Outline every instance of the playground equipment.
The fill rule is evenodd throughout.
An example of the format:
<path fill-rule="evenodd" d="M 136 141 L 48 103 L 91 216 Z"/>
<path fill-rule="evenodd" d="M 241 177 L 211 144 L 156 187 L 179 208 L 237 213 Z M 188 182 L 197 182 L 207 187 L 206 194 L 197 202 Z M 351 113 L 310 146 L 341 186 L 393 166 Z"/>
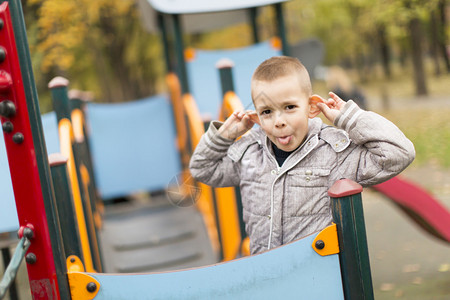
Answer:
<path fill-rule="evenodd" d="M 19 1 L 14 0 L 0 4 L 0 18 L 5 23 L 0 32 L 2 45 L 6 50 L 6 60 L 0 63 L 1 115 L 19 221 L 21 241 L 17 253 L 25 255 L 33 298 L 76 299 L 158 299 L 188 297 L 199 299 L 262 297 L 306 298 L 343 299 L 373 299 L 369 265 L 359 185 L 344 180 L 337 183 L 330 191 L 336 225 L 292 243 L 261 254 L 214 265 L 219 260 L 227 261 L 239 255 L 244 232 L 238 223 L 239 201 L 233 203 L 234 190 L 213 189 L 193 182 L 184 171 L 190 154 L 204 130 L 202 118 L 194 100 L 170 73 L 168 77 L 171 95 L 171 104 L 161 95 L 126 104 L 87 104 L 85 111 L 79 101 L 68 103 L 67 82 L 59 79 L 50 83 L 55 110 L 48 118 L 53 125 L 46 125 L 39 113 Z M 197 205 L 202 214 L 198 214 L 194 208 L 177 208 L 184 203 L 173 199 L 172 205 L 130 207 L 108 204 L 118 197 L 126 196 L 135 191 L 153 191 L 167 188 L 168 195 L 152 194 L 154 201 L 177 194 L 183 199 L 201 189 Z M 219 117 L 224 118 L 240 105 L 224 73 L 231 70 L 230 64 L 221 64 L 222 94 L 225 98 Z M 157 234 L 175 224 L 163 221 L 176 219 L 179 223 L 165 236 L 148 234 L 149 227 Z M 184 252 L 170 253 L 164 246 L 175 240 Z M 194 262 L 205 267 L 161 273 L 153 270 L 188 268 Z M 103 213 L 93 188 L 97 189 L 106 207 Z M 142 274 L 115 274 L 99 273 L 103 270 L 110 272 L 154 272 Z M 187 251 L 194 243 L 206 252 Z M 171 188 L 180 179 L 188 184 Z M 264 1 L 263 4 L 279 5 L 279 1 Z M 61 152 L 48 158 L 47 153 Z M 220 245 L 221 260 L 216 254 Z M 18 267 L 15 258 L 10 266 Z M 2 281 L 0 288 L 4 290 L 7 285 Z M 117 144 L 118 136 L 124 138 Z M 165 253 L 171 260 L 163 259 Z"/>
<path fill-rule="evenodd" d="M 291 280 L 309 278 L 310 293 L 316 293 L 315 275 L 325 276 L 323 282 L 328 288 L 317 288 L 325 293 L 331 292 L 336 299 L 341 299 L 351 284 L 342 284 L 338 264 L 338 255 L 333 253 L 323 258 L 313 249 L 336 249 L 337 229 L 311 245 L 313 237 L 261 255 L 225 264 L 171 273 L 139 275 L 102 275 L 96 272 L 103 267 L 95 252 L 90 234 L 95 234 L 94 213 L 87 186 L 88 181 L 84 180 L 80 155 L 80 141 L 74 133 L 84 131 L 76 128 L 74 115 L 66 108 L 66 84 L 58 80 L 50 85 L 54 101 L 60 108 L 55 107 L 59 134 L 59 149 L 67 157 L 54 156 L 48 161 L 33 80 L 25 82 L 20 72 L 25 69 L 18 62 L 29 62 L 28 51 L 17 52 L 13 34 L 25 38 L 21 16 L 20 2 L 3 2 L 1 9 L 1 18 L 6 24 L 3 29 L 9 32 L 8 39 L 2 37 L 2 41 L 9 41 L 2 47 L 8 47 L 6 61 L 2 66 L 7 74 L 1 79 L 8 83 L 2 89 L 2 123 L 12 124 L 13 129 L 5 133 L 5 143 L 8 156 L 20 227 L 20 235 L 29 239 L 30 245 L 25 255 L 33 298 L 75 298 L 98 298 L 111 299 L 122 297 L 156 298 L 159 293 L 165 295 L 172 293 L 186 295 L 190 292 L 200 298 L 208 298 L 223 295 L 223 287 L 230 287 L 227 291 L 243 297 L 247 294 L 260 293 L 266 279 L 275 277 L 273 273 L 268 273 L 267 268 L 274 264 L 286 264 L 286 268 L 282 268 L 275 274 L 280 284 L 278 288 L 267 290 L 266 295 L 278 295 L 289 287 L 291 295 L 305 294 L 307 289 L 296 284 L 287 285 L 288 280 L 282 280 L 285 276 Z M 303 263 L 291 263 L 300 255 L 305 262 L 312 262 L 310 255 L 315 255 L 325 266 L 320 269 L 317 263 L 309 274 L 302 268 Z M 225 284 L 220 280 L 206 280 L 236 270 L 243 276 Z M 58 201 L 71 197 L 72 206 L 66 211 Z M 65 214 L 71 207 L 74 224 L 63 224 L 69 216 Z M 181 278 L 191 287 L 174 289 Z M 75 230 L 79 234 L 72 241 L 63 237 L 73 235 Z M 261 284 L 241 284 L 248 281 L 261 280 Z M 331 289 L 328 275 L 335 279 Z M 301 255 L 302 251 L 297 251 L 297 247 L 304 248 L 305 255 Z M 104 185 L 101 181 L 97 181 L 100 188 Z M 53 185 L 64 188 L 58 191 Z M 23 40 L 17 45 L 27 45 Z M 17 20 L 14 27 L 10 20 Z M 26 74 L 33 74 L 25 67 Z M 94 142 L 91 149 L 98 149 Z M 265 259 L 272 262 L 266 266 Z M 294 269 L 298 276 L 292 276 Z M 81 194 L 77 197 L 75 189 Z M 362 291 L 370 295 L 371 291 Z M 14 79 L 9 81 L 7 75 Z M 354 254 L 362 252 L 354 250 Z M 121 192 L 114 189 L 113 193 Z M 71 188 L 73 193 L 67 193 Z M 145 280 L 144 287 L 141 280 Z"/>
<path fill-rule="evenodd" d="M 450 243 L 450 214 L 442 204 L 425 190 L 417 185 L 404 179 L 400 176 L 396 176 L 390 180 L 380 184 L 373 186 L 373 188 L 386 196 L 422 228 L 435 237 L 445 242 Z"/>

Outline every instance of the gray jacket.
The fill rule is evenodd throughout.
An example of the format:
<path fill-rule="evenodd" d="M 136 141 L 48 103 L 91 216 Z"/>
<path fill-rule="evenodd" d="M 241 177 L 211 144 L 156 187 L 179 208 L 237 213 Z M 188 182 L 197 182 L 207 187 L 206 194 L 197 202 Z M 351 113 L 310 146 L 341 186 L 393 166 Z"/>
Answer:
<path fill-rule="evenodd" d="M 252 254 L 266 250 L 300 238 L 322 229 L 331 223 L 332 217 L 329 197 L 326 191 L 340 178 L 349 178 L 364 186 L 368 186 L 380 183 L 398 174 L 412 162 L 415 156 L 414 146 L 394 124 L 375 113 L 362 110 L 352 101 L 348 101 L 335 121 L 335 127 L 325 125 L 318 117 L 309 121 L 309 132 L 303 144 L 289 156 L 280 169 L 274 156 L 270 141 L 260 128 L 253 129 L 236 141 L 226 139 L 217 134 L 217 129 L 221 126 L 221 122 L 212 122 L 208 130 L 201 139 L 190 161 L 190 171 L 194 178 L 206 184 L 216 187 L 240 186 L 243 205 L 243 216 L 250 239 L 250 248 Z"/>

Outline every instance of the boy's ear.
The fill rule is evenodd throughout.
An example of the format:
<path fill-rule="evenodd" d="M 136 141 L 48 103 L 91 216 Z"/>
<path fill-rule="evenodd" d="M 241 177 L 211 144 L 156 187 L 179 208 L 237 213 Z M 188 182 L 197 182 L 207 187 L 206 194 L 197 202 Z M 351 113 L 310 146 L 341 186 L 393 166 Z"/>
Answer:
<path fill-rule="evenodd" d="M 309 118 L 313 118 L 317 116 L 321 111 L 317 105 L 317 103 L 321 102 L 323 103 L 325 102 L 320 96 L 316 95 L 312 95 L 309 99 L 310 109 L 309 114 Z"/>
<path fill-rule="evenodd" d="M 250 111 L 250 110 L 245 113 L 250 117 L 250 118 L 253 122 L 261 126 L 259 117 L 255 111 Z"/>

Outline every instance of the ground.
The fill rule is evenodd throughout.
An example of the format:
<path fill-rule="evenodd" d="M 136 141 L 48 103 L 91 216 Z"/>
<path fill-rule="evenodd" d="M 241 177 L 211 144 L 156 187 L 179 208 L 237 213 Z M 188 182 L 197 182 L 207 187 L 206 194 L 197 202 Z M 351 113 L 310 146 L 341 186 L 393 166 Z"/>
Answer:
<path fill-rule="evenodd" d="M 441 241 L 430 235 L 412 221 L 389 200 L 373 190 L 367 188 L 363 194 L 363 200 L 374 289 L 375 299 L 415 299 L 419 300 L 434 299 L 450 299 L 450 244 Z M 434 194 L 436 198 L 450 210 L 450 170 L 428 166 L 417 167 L 413 165 L 404 172 L 403 176 L 418 183 Z"/>

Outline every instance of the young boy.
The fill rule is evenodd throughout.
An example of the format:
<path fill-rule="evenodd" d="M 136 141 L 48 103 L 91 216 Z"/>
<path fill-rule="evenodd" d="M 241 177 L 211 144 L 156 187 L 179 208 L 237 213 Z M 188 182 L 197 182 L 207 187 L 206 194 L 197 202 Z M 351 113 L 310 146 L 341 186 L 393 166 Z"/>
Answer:
<path fill-rule="evenodd" d="M 340 178 L 349 178 L 364 186 L 374 185 L 397 175 L 413 161 L 415 154 L 413 145 L 394 124 L 377 114 L 362 110 L 352 101 L 345 102 L 331 92 L 328 101 L 312 94 L 309 76 L 305 68 L 297 59 L 288 57 L 272 57 L 261 64 L 254 73 L 251 81 L 252 97 L 256 112 L 234 112 L 223 124 L 214 120 L 202 138 L 191 159 L 190 170 L 195 179 L 215 187 L 240 186 L 243 206 L 243 216 L 250 239 L 250 249 L 253 254 L 279 246 L 318 231 L 331 224 L 332 218 L 327 190 Z M 320 112 L 337 127 L 324 125 L 320 118 L 315 118 Z M 258 128 L 250 130 L 255 123 L 260 124 Z"/>

